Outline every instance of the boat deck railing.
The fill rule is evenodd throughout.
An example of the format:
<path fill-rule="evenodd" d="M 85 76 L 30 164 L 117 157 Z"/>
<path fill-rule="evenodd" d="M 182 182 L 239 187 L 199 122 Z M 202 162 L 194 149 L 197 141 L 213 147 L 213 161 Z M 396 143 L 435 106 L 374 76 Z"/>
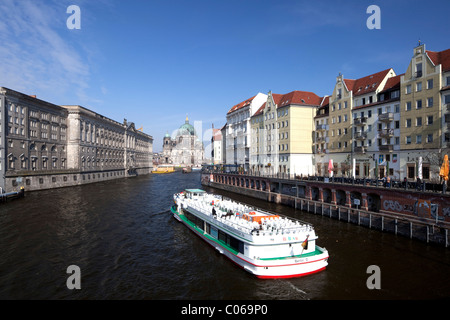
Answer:
<path fill-rule="evenodd" d="M 313 227 L 311 224 L 294 218 L 284 216 L 280 214 L 234 202 L 229 199 L 209 195 L 204 198 L 190 199 L 184 199 L 188 206 L 202 213 L 215 219 L 220 222 L 246 234 L 260 236 L 286 235 L 291 236 L 312 231 Z M 256 221 L 249 221 L 243 218 L 243 214 L 248 214 L 253 211 L 261 213 L 266 217 L 262 217 L 260 223 Z M 212 201 L 219 200 L 219 204 L 212 205 Z"/>

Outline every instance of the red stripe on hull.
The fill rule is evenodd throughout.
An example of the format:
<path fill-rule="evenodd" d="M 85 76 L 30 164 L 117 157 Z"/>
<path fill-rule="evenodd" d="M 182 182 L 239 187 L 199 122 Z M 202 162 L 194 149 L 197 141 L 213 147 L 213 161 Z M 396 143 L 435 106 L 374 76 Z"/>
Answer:
<path fill-rule="evenodd" d="M 284 279 L 297 277 L 301 277 L 317 273 L 326 269 L 326 267 L 323 267 L 323 268 L 316 270 L 315 270 L 311 272 L 298 274 L 281 276 L 265 276 L 255 275 L 257 278 L 262 279 L 277 279 L 284 278 Z"/>
<path fill-rule="evenodd" d="M 322 271 L 326 269 L 326 267 L 316 270 L 310 272 L 290 275 L 280 275 L 268 276 L 258 275 L 253 273 L 246 270 L 243 265 L 240 264 L 225 254 L 221 254 L 226 258 L 232 262 L 237 266 L 247 272 L 251 274 L 260 279 L 271 279 L 290 278 L 306 276 L 312 274 Z M 215 249 L 216 249 L 215 244 L 211 243 L 210 240 L 186 223 L 181 219 L 178 220 L 190 229 L 197 236 Z M 265 267 L 261 265 L 256 265 L 251 262 L 236 255 L 233 255 L 237 258 L 244 261 L 257 267 Z M 319 261 L 328 259 L 330 257 L 328 256 L 325 258 L 319 259 L 317 260 L 299 263 L 298 264 L 305 264 Z M 266 267 L 282 267 L 287 266 L 298 265 L 296 264 L 291 264 L 289 265 L 278 265 L 272 266 L 270 265 Z M 226 247 L 222 249 L 227 250 Z"/>

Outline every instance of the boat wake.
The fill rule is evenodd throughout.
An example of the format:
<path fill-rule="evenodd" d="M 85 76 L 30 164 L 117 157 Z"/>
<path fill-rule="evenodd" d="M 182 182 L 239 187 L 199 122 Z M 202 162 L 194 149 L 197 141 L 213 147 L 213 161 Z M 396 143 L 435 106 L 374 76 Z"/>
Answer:
<path fill-rule="evenodd" d="M 287 282 L 292 289 L 301 294 L 303 299 L 309 300 L 310 299 L 306 296 L 309 295 L 304 291 L 297 287 L 295 285 L 288 281 L 289 282 Z"/>

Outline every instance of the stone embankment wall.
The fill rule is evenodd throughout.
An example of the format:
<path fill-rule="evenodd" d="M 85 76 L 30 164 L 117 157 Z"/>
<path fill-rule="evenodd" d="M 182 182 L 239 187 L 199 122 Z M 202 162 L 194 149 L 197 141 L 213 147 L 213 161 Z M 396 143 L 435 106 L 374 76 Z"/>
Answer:
<path fill-rule="evenodd" d="M 312 213 L 319 214 L 333 218 L 414 238 L 430 242 L 442 244 L 449 247 L 450 211 L 450 195 L 440 193 L 424 192 L 419 192 L 388 188 L 304 180 L 294 180 L 249 176 L 236 174 L 212 173 L 202 175 L 202 184 L 208 186 L 253 197 L 267 201 L 286 205 Z"/>

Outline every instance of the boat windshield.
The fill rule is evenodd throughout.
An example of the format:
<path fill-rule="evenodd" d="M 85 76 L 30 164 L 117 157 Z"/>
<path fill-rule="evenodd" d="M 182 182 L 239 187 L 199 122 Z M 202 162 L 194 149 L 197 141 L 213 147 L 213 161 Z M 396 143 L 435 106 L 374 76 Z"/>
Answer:
<path fill-rule="evenodd" d="M 192 199 L 202 197 L 207 193 L 203 190 L 199 189 L 185 189 L 186 197 Z"/>

